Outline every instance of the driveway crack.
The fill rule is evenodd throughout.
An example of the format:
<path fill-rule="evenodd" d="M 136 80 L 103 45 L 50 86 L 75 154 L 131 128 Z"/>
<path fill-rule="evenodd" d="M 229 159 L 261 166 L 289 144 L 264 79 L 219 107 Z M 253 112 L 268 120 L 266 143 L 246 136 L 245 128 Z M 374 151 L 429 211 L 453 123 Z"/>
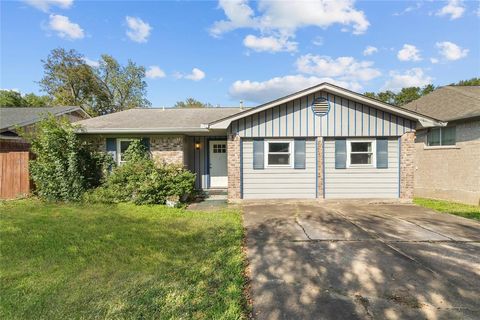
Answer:
<path fill-rule="evenodd" d="M 299 218 L 299 210 L 298 205 L 296 205 L 295 210 L 295 222 L 302 230 L 306 237 L 307 237 L 308 241 L 311 241 L 312 239 L 308 234 L 302 224 L 300 223 Z"/>

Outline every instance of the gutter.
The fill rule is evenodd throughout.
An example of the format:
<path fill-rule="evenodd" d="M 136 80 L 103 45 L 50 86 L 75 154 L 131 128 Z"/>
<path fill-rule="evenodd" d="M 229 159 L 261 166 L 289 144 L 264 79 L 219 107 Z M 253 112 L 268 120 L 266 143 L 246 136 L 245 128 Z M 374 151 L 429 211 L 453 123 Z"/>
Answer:
<path fill-rule="evenodd" d="M 88 134 L 107 133 L 111 134 L 118 133 L 204 133 L 209 132 L 209 128 L 200 128 L 196 127 L 192 128 L 90 128 L 80 127 L 75 131 L 79 134 Z"/>

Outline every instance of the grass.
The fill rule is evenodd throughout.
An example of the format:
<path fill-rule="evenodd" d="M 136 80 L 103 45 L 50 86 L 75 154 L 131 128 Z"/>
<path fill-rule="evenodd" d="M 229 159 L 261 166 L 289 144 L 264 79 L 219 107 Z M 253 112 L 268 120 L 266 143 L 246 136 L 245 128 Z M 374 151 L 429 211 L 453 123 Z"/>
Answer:
<path fill-rule="evenodd" d="M 0 203 L 0 319 L 9 319 L 238 319 L 245 318 L 246 304 L 244 294 L 244 258 L 242 252 L 243 229 L 239 212 L 231 209 L 212 213 L 206 212 L 192 212 L 160 206 L 137 206 L 125 204 L 112 206 L 90 205 L 46 204 L 34 199 Z"/>
<path fill-rule="evenodd" d="M 443 213 L 447 213 L 456 215 L 471 219 L 480 220 L 480 206 L 470 205 L 452 202 L 440 200 L 436 200 L 423 198 L 415 198 L 414 201 L 415 204 L 438 211 Z"/>

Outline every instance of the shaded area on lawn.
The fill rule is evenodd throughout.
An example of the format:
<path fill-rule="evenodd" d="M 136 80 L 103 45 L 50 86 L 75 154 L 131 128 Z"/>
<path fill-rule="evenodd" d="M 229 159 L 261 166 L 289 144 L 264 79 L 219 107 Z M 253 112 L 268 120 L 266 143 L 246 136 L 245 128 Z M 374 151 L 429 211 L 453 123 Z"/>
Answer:
<path fill-rule="evenodd" d="M 187 318 L 207 319 L 218 318 L 236 319 L 244 317 L 245 311 L 242 245 L 243 232 L 240 213 L 231 209 L 213 212 L 191 212 L 159 206 L 137 206 L 124 204 L 112 206 L 91 205 L 46 204 L 33 200 L 0 203 L 0 243 L 1 247 L 0 266 L 0 289 L 2 293 L 0 304 L 0 315 L 1 319 L 38 318 L 56 319 L 75 318 Z"/>
<path fill-rule="evenodd" d="M 414 203 L 418 205 L 438 211 L 444 213 L 448 213 L 472 219 L 480 220 L 480 206 L 471 205 L 441 200 L 428 199 L 424 198 L 415 198 Z"/>

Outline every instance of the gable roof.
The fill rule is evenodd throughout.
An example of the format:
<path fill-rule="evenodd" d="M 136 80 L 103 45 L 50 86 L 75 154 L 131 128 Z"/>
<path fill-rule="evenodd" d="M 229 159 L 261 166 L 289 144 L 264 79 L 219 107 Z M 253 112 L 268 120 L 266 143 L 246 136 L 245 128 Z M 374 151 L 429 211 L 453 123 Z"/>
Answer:
<path fill-rule="evenodd" d="M 82 108 L 75 106 L 58 106 L 54 107 L 0 107 L 0 130 L 4 131 L 7 130 L 15 129 L 15 127 L 23 127 L 38 122 L 50 114 L 57 116 L 74 112 L 78 112 L 82 114 L 86 117 L 90 117 Z"/>
<path fill-rule="evenodd" d="M 471 118 L 480 116 L 480 86 L 445 86 L 434 91 L 422 97 L 403 106 L 405 108 L 409 110 L 421 113 L 426 115 L 433 116 L 443 121 L 450 121 Z"/>
<path fill-rule="evenodd" d="M 444 123 L 433 117 L 424 115 L 417 112 L 400 107 L 394 106 L 352 91 L 326 82 L 320 84 L 280 98 L 231 116 L 211 122 L 203 126 L 213 129 L 226 129 L 231 122 L 276 106 L 290 102 L 294 100 L 321 90 L 334 94 L 345 97 L 357 102 L 367 104 L 380 110 L 387 111 L 404 117 L 408 119 L 419 121 L 421 125 L 425 127 L 434 126 L 444 126 Z"/>
<path fill-rule="evenodd" d="M 117 133 L 126 132 L 130 133 L 137 132 L 158 132 L 181 133 L 206 132 L 209 130 L 202 127 L 202 123 L 207 123 L 236 114 L 245 110 L 238 108 L 215 108 L 168 108 L 164 109 L 156 108 L 145 108 L 131 109 L 97 117 L 80 121 L 75 123 L 82 127 L 82 132 L 87 133 Z"/>

